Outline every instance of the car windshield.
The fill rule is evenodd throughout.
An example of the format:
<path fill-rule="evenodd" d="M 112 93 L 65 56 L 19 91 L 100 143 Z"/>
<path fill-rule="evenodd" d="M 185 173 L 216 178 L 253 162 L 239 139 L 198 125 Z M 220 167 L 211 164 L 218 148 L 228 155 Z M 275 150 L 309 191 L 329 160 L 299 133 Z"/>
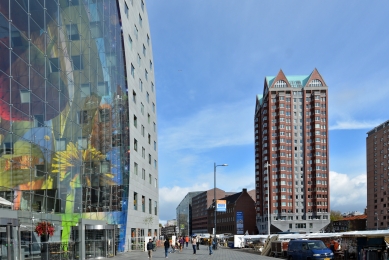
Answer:
<path fill-rule="evenodd" d="M 322 241 L 315 241 L 313 242 L 308 242 L 308 248 L 311 249 L 325 249 L 326 247 Z"/>

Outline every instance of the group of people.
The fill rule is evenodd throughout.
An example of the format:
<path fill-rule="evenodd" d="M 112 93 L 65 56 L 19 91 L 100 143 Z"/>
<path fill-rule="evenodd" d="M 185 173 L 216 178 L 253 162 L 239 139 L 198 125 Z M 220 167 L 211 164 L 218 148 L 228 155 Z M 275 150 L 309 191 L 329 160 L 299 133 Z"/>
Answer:
<path fill-rule="evenodd" d="M 201 240 L 200 236 L 199 238 L 195 235 L 194 235 L 191 240 L 192 245 L 193 249 L 193 254 L 196 254 L 196 249 L 199 250 L 200 238 Z M 215 242 L 212 237 L 211 235 L 209 239 L 203 239 L 203 240 L 208 247 L 209 251 L 209 255 L 212 255 L 213 252 L 212 249 L 215 244 Z"/>
<path fill-rule="evenodd" d="M 180 236 L 177 240 L 175 245 L 173 245 L 172 240 L 169 240 L 166 236 L 166 239 L 164 243 L 165 253 L 165 258 L 168 258 L 169 248 L 173 249 L 172 250 L 171 253 L 174 253 L 177 248 L 181 253 L 185 243 L 187 248 L 188 247 L 189 241 L 191 242 L 193 250 L 193 254 L 196 254 L 197 250 L 200 250 L 200 242 L 201 238 L 194 235 L 190 240 L 188 236 L 184 237 Z M 209 249 L 209 255 L 213 254 L 212 248 L 214 245 L 214 241 L 212 237 L 211 235 L 209 239 L 202 239 L 204 240 Z"/>

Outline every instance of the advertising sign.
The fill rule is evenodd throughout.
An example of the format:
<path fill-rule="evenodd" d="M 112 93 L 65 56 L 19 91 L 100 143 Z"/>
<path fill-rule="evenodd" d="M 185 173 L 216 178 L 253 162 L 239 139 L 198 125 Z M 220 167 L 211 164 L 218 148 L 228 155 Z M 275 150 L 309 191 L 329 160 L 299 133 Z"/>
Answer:
<path fill-rule="evenodd" d="M 244 219 L 243 212 L 239 211 L 237 212 L 236 213 L 236 223 L 237 231 L 237 235 L 243 235 L 244 233 L 244 227 L 243 222 L 244 224 Z"/>
<path fill-rule="evenodd" d="M 216 200 L 216 211 L 222 212 L 226 212 L 226 200 Z"/>

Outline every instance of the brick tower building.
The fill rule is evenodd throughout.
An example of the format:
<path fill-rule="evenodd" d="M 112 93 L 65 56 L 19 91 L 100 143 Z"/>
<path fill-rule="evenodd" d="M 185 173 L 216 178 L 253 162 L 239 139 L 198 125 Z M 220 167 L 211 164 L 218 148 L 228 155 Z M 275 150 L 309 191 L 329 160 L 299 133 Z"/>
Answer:
<path fill-rule="evenodd" d="M 316 68 L 310 75 L 298 76 L 286 76 L 281 69 L 276 76 L 265 77 L 263 95 L 257 95 L 255 113 L 255 154 L 256 176 L 256 200 L 257 226 L 260 233 L 288 231 L 301 233 L 320 232 L 329 222 L 330 203 L 329 178 L 328 109 L 328 88 Z"/>

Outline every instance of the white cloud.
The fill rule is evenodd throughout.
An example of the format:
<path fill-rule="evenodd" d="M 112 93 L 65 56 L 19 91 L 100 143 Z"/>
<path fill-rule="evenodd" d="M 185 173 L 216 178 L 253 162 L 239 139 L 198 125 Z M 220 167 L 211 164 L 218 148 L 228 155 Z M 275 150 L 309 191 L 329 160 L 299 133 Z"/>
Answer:
<path fill-rule="evenodd" d="M 160 213 L 159 215 L 160 219 L 160 223 L 164 223 L 168 220 L 176 218 L 176 208 L 179 204 L 189 192 L 202 191 L 206 191 L 214 188 L 214 184 L 213 173 L 202 174 L 196 175 L 196 182 L 191 186 L 185 186 L 186 182 L 179 186 L 167 187 L 163 187 L 159 189 L 159 193 Z M 227 171 L 227 168 L 224 172 L 219 171 L 217 174 L 217 187 L 222 189 L 227 192 L 240 192 L 244 188 L 250 190 L 254 189 L 255 185 L 255 180 L 253 175 L 249 171 L 247 174 L 237 173 L 232 173 Z M 192 181 L 193 183 L 193 179 L 189 178 L 187 179 Z"/>
<path fill-rule="evenodd" d="M 215 104 L 211 107 L 205 108 L 190 116 L 176 120 L 174 125 L 170 124 L 160 130 L 159 137 L 160 147 L 163 147 L 164 152 L 168 152 L 187 149 L 201 150 L 229 146 L 244 145 L 253 143 L 253 124 L 255 100 L 243 101 L 234 103 L 222 104 Z"/>
<path fill-rule="evenodd" d="M 338 121 L 337 120 L 335 124 L 330 126 L 329 129 L 332 130 L 343 130 L 362 129 L 372 129 L 385 121 L 383 120 L 369 120 L 371 121 L 363 120 L 359 121 L 350 119 L 352 120 Z"/>
<path fill-rule="evenodd" d="M 331 195 L 330 199 L 331 203 L 331 210 L 335 210 L 343 212 L 356 211 L 364 212 L 363 211 L 367 205 L 367 184 L 366 175 L 362 174 L 354 176 L 350 176 L 345 174 L 330 171 L 330 191 Z"/>
<path fill-rule="evenodd" d="M 343 212 L 356 211 L 363 212 L 366 206 L 367 200 L 367 183 L 365 174 L 361 174 L 353 176 L 332 171 L 331 170 L 330 175 L 331 210 L 335 210 Z M 160 188 L 159 192 L 160 206 L 160 223 L 164 223 L 168 220 L 174 219 L 175 217 L 176 208 L 188 192 L 201 191 L 205 191 L 213 188 L 213 179 L 209 178 L 210 174 L 204 175 L 206 174 L 195 177 L 201 182 L 196 183 L 191 186 L 180 187 L 178 186 Z M 236 177 L 231 182 L 231 176 L 228 176 L 223 173 L 218 173 L 217 186 L 223 187 L 223 190 L 240 192 L 242 188 L 246 188 L 250 190 L 254 188 L 254 178 L 249 175 Z"/>
<path fill-rule="evenodd" d="M 209 190 L 210 188 L 209 183 L 202 183 L 196 184 L 190 187 L 181 187 L 177 186 L 169 187 L 163 187 L 159 189 L 159 198 L 160 208 L 159 206 L 160 212 L 159 216 L 162 223 L 168 220 L 175 219 L 176 217 L 176 208 L 182 200 L 187 194 L 188 192 L 201 191 Z"/>

